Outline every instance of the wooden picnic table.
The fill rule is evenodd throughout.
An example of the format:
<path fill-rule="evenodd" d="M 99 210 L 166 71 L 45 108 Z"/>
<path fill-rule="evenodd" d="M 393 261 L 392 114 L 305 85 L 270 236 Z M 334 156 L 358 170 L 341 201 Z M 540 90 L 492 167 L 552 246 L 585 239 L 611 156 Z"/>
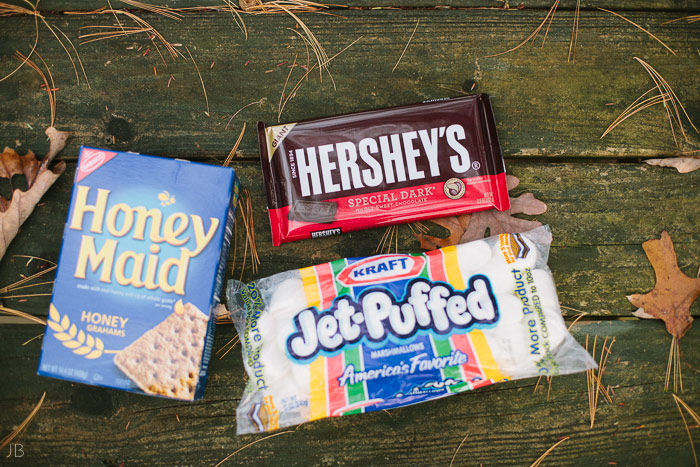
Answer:
<path fill-rule="evenodd" d="M 151 25 L 176 50 L 174 59 L 152 31 L 87 43 L 78 37 L 118 25 L 116 15 L 92 10 L 111 6 L 106 2 L 42 0 L 37 15 L 0 16 L 0 74 L 4 76 L 20 64 L 12 58 L 15 50 L 28 54 L 38 33 L 35 61 L 52 72 L 56 98 L 55 126 L 73 135 L 60 157 L 68 168 L 41 201 L 0 262 L 0 287 L 38 270 L 42 262 L 25 255 L 57 261 L 79 146 L 86 145 L 222 164 L 246 123 L 248 128 L 232 165 L 252 196 L 256 242 L 261 262 L 257 273 L 242 265 L 244 248 L 236 249 L 235 277 L 247 280 L 344 257 L 373 255 L 385 228 L 272 247 L 254 124 L 292 121 L 482 92 L 491 95 L 507 171 L 522 180 L 513 193 L 531 192 L 549 207 L 537 220 L 550 224 L 554 237 L 550 262 L 567 322 L 581 309 L 588 314 L 571 328 L 575 339 L 616 337 L 602 382 L 611 388 L 612 404 L 600 399 L 593 429 L 590 425 L 586 375 L 554 377 L 550 386 L 533 378 L 503 383 L 432 402 L 356 416 L 320 420 L 250 446 L 265 435 L 235 436 L 235 412 L 246 382 L 239 349 L 213 359 L 204 398 L 191 404 L 45 378 L 36 375 L 43 327 L 15 317 L 0 317 L 0 437 L 12 432 L 46 392 L 45 401 L 20 440 L 22 457 L 0 453 L 1 465 L 213 465 L 247 445 L 223 464 L 283 465 L 384 464 L 435 465 L 529 465 L 562 437 L 570 436 L 543 461 L 549 465 L 693 465 L 691 444 L 671 392 L 663 389 L 671 338 L 661 321 L 637 319 L 626 295 L 650 291 L 655 275 L 640 244 L 667 230 L 673 238 L 681 270 L 695 278 L 700 260 L 700 170 L 686 174 L 642 163 L 644 159 L 671 156 L 698 149 L 700 138 L 683 115 L 685 138 L 676 124 L 672 133 L 664 106 L 657 104 L 630 117 L 601 140 L 601 135 L 620 113 L 655 84 L 635 57 L 644 60 L 666 79 L 696 125 L 700 124 L 700 24 L 677 18 L 700 14 L 700 5 L 695 0 L 582 0 L 578 15 L 575 1 L 562 1 L 535 41 L 502 56 L 484 57 L 514 48 L 541 24 L 554 0 L 447 0 L 438 4 L 429 0 L 349 0 L 316 13 L 297 13 L 331 58 L 328 75 L 311 72 L 292 97 L 288 92 L 315 60 L 297 20 L 287 13 L 234 15 L 220 0 L 170 0 L 169 7 L 190 9 L 173 18 L 115 0 L 112 9 L 128 10 Z M 48 97 L 37 74 L 26 66 L 0 83 L 0 145 L 44 155 L 49 146 L 43 131 L 50 124 Z M 683 391 L 677 395 L 696 411 L 700 408 L 700 329 L 695 325 L 680 342 Z M 35 297 L 2 297 L 3 305 L 41 317 L 47 316 L 51 284 L 28 289 Z M 398 252 L 419 251 L 418 242 L 406 226 L 398 228 Z M 215 351 L 236 336 L 232 325 L 217 326 Z M 674 54 L 635 25 L 600 8 L 612 10 L 656 35 Z M 118 28 L 133 28 L 134 21 L 120 12 Z M 686 415 L 697 447 L 700 431 Z M 2 196 L 9 197 L 11 184 L 1 179 Z M 237 229 L 237 245 L 243 245 L 243 229 Z M 700 316 L 699 302 L 690 311 Z M 64 50 L 47 26 L 63 41 Z"/>

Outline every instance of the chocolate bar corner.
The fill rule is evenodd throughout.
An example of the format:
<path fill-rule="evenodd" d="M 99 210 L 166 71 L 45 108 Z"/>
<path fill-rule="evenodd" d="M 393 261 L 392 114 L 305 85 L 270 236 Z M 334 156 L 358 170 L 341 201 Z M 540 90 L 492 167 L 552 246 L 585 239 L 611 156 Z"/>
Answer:
<path fill-rule="evenodd" d="M 505 178 L 505 169 L 488 94 L 463 97 L 270 126 L 258 123 L 261 162 L 264 176 L 274 245 L 296 240 L 337 234 L 357 230 L 492 209 L 504 210 L 510 207 Z"/>

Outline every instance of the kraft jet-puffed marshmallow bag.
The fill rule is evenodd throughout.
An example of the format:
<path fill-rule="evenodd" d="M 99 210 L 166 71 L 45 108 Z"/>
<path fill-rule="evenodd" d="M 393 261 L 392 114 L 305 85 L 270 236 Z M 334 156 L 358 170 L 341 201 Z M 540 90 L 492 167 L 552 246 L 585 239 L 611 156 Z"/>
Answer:
<path fill-rule="evenodd" d="M 499 382 L 542 375 L 548 376 L 580 372 L 597 366 L 591 357 L 569 334 L 562 318 L 553 280 L 547 262 L 551 234 L 547 226 L 522 234 L 505 234 L 420 254 L 391 254 L 362 258 L 349 258 L 278 274 L 244 285 L 234 280 L 228 283 L 228 303 L 241 340 L 244 363 L 249 379 L 237 412 L 238 434 L 268 431 L 316 419 L 392 408 L 434 399 Z"/>

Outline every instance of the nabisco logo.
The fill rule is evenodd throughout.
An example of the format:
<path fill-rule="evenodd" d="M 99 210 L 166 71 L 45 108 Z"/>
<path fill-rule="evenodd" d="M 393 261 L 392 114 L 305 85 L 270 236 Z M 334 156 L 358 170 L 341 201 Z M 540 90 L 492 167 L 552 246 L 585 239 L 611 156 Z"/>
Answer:
<path fill-rule="evenodd" d="M 81 153 L 80 164 L 78 168 L 77 181 L 80 181 L 87 176 L 96 170 L 105 163 L 113 158 L 117 153 L 115 152 L 98 150 L 89 148 L 83 148 Z"/>
<path fill-rule="evenodd" d="M 80 170 L 87 172 L 91 172 L 101 165 L 105 160 L 107 156 L 104 152 L 100 151 L 92 150 L 85 150 L 83 154 L 83 158 L 80 165 Z"/>
<path fill-rule="evenodd" d="M 425 262 L 424 258 L 420 256 L 398 255 L 381 255 L 362 260 L 352 264 L 343 269 L 337 277 L 340 282 L 347 286 L 355 286 L 410 278 L 418 275 L 423 268 Z"/>

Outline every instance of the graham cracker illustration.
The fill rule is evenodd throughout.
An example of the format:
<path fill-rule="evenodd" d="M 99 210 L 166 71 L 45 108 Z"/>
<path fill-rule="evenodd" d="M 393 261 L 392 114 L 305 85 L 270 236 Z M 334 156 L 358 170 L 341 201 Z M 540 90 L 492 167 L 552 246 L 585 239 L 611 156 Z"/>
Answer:
<path fill-rule="evenodd" d="M 174 312 L 159 324 L 145 333 L 114 356 L 114 364 L 146 393 L 187 400 L 193 400 L 198 379 L 208 322 L 208 317 L 191 303 L 184 304 L 180 300 L 174 304 Z"/>

